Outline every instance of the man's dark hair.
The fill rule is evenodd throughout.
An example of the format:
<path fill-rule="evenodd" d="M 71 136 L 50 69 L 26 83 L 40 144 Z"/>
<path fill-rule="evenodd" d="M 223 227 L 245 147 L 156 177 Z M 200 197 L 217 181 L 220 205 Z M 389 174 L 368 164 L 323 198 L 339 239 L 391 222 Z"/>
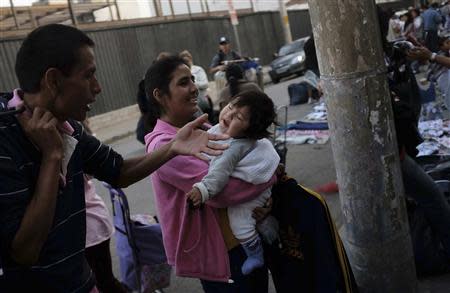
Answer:
<path fill-rule="evenodd" d="M 30 33 L 23 42 L 17 54 L 15 68 L 17 78 L 21 89 L 29 93 L 37 93 L 40 89 L 40 82 L 46 71 L 50 68 L 58 68 L 64 75 L 69 75 L 79 60 L 79 49 L 85 46 L 93 47 L 94 43 L 85 33 L 73 27 L 57 24 L 51 24 L 37 28 Z"/>
<path fill-rule="evenodd" d="M 439 8 L 439 3 L 437 2 L 433 2 L 431 5 L 431 7 L 435 9 Z"/>
<path fill-rule="evenodd" d="M 265 93 L 257 91 L 244 91 L 237 96 L 233 103 L 235 107 L 241 108 L 247 106 L 249 110 L 250 114 L 249 125 L 247 129 L 244 134 L 247 138 L 256 139 L 267 138 L 271 133 L 267 130 L 272 123 L 276 123 L 276 114 L 273 101 Z"/>

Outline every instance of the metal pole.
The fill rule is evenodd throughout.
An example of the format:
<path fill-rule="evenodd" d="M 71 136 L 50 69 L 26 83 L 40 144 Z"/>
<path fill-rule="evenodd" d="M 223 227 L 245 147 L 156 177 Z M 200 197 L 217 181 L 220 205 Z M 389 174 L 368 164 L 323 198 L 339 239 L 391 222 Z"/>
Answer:
<path fill-rule="evenodd" d="M 279 8 L 281 20 L 284 36 L 285 43 L 290 43 L 292 42 L 292 38 L 289 21 L 288 15 L 284 1 L 285 0 L 278 0 L 279 4 Z"/>
<path fill-rule="evenodd" d="M 211 14 L 210 13 L 208 2 L 208 0 L 205 0 L 205 7 L 207 15 Z"/>
<path fill-rule="evenodd" d="M 161 4 L 160 0 L 153 0 L 155 11 L 156 16 L 159 17 L 163 16 Z"/>
<path fill-rule="evenodd" d="M 120 20 L 121 20 L 121 17 L 119 7 L 117 3 L 117 0 L 114 0 L 114 2 L 116 9 L 117 19 Z"/>
<path fill-rule="evenodd" d="M 192 13 L 190 5 L 189 0 L 186 0 L 187 7 L 188 9 L 188 13 L 191 18 L 192 14 Z"/>
<path fill-rule="evenodd" d="M 308 0 L 320 69 L 328 111 L 328 119 L 331 132 L 331 141 L 339 186 L 341 206 L 344 217 L 343 238 L 356 279 L 361 292 L 417 292 L 417 284 L 414 260 L 405 204 L 403 186 L 389 91 L 387 81 L 375 4 L 374 0 L 350 0 L 334 1 Z"/>
<path fill-rule="evenodd" d="M 71 0 L 67 0 L 68 4 L 68 7 L 70 15 L 72 22 L 73 25 L 76 26 L 78 25 L 78 22 L 74 13 L 72 4 Z"/>
<path fill-rule="evenodd" d="M 204 0 L 200 0 L 201 10 L 202 13 L 204 13 L 205 9 L 203 1 Z"/>
<path fill-rule="evenodd" d="M 174 19 L 175 12 L 174 14 L 174 9 L 173 5 L 172 0 L 169 0 L 169 4 L 171 12 L 172 19 L 173 17 Z"/>
<path fill-rule="evenodd" d="M 254 1 L 252 0 L 250 0 L 251 10 L 254 14 L 255 11 L 255 8 Z"/>
<path fill-rule="evenodd" d="M 109 8 L 110 16 L 111 20 L 114 20 L 114 17 L 112 9 L 110 2 L 110 0 L 107 0 L 108 8 Z"/>
<path fill-rule="evenodd" d="M 13 0 L 8 1 L 10 2 L 10 6 L 12 13 L 14 21 L 16 28 L 16 29 L 20 29 L 20 25 L 18 21 L 15 8 L 13 2 Z"/>

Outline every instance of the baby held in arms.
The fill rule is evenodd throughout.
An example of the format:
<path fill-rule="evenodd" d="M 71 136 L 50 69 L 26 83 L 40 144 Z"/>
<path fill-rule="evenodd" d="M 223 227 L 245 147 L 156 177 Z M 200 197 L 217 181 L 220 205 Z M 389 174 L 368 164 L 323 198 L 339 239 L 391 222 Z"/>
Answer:
<path fill-rule="evenodd" d="M 280 158 L 271 143 L 267 138 L 270 134 L 268 129 L 271 124 L 275 123 L 276 115 L 273 102 L 267 95 L 261 92 L 250 91 L 241 93 L 222 109 L 219 116 L 219 123 L 211 128 L 208 132 L 226 134 L 230 136 L 229 140 L 222 143 L 229 143 L 229 148 L 220 156 L 212 158 L 208 172 L 201 182 L 196 183 L 187 195 L 193 206 L 197 207 L 219 193 L 225 186 L 231 176 L 253 184 L 262 184 L 270 180 L 278 166 Z M 253 208 L 264 206 L 270 197 L 272 188 L 268 188 L 256 198 L 250 201 L 237 205 L 228 208 L 228 215 L 231 229 L 234 235 L 240 242 L 246 254 L 247 258 L 242 267 L 242 273 L 247 274 L 264 265 L 262 242 L 256 229 L 256 222 L 252 215 Z M 265 229 L 258 229 L 267 242 L 271 242 L 277 238 L 278 226 L 273 217 L 267 217 L 261 225 Z"/>

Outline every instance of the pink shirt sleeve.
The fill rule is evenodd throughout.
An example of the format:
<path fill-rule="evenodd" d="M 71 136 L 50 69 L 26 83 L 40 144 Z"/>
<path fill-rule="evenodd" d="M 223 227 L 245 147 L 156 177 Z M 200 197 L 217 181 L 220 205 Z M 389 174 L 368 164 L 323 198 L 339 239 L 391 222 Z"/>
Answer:
<path fill-rule="evenodd" d="M 159 169 L 155 174 L 157 176 L 163 181 L 186 193 L 191 190 L 194 184 L 201 181 L 202 178 L 207 174 L 208 168 L 208 163 L 191 156 L 177 156 L 169 161 Z M 239 204 L 253 199 L 260 195 L 265 190 L 273 185 L 276 181 L 276 176 L 273 176 L 269 182 L 263 184 L 255 185 L 246 182 L 236 178 L 231 177 L 225 188 L 217 195 L 212 199 L 208 201 L 208 204 L 217 208 L 222 208 Z M 160 139 L 155 145 L 155 149 L 156 149 L 167 143 L 173 137 L 169 136 Z"/>

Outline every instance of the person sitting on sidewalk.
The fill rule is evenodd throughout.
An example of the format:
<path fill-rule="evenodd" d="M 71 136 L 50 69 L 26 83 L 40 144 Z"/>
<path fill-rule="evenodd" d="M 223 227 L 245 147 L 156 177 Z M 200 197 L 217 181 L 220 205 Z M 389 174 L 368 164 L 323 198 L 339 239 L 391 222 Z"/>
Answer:
<path fill-rule="evenodd" d="M 219 50 L 214 56 L 211 62 L 210 69 L 210 73 L 215 75 L 218 72 L 223 72 L 226 70 L 226 66 L 225 61 L 231 61 L 241 59 L 241 56 L 233 50 L 231 49 L 231 45 L 227 37 L 222 36 L 219 40 Z"/>
<path fill-rule="evenodd" d="M 227 84 L 225 88 L 222 89 L 219 95 L 219 106 L 220 110 L 231 102 L 233 98 L 240 93 L 246 91 L 256 91 L 263 92 L 260 88 L 256 83 L 250 82 L 245 80 L 243 72 L 240 66 L 236 64 L 230 64 L 227 68 L 225 73 L 226 75 Z"/>
<path fill-rule="evenodd" d="M 195 79 L 195 83 L 198 89 L 198 95 L 197 100 L 198 106 L 203 113 L 207 113 L 210 119 L 212 117 L 213 113 L 212 114 L 213 109 L 211 100 L 207 93 L 209 87 L 209 83 L 207 75 L 204 69 L 201 67 L 193 64 L 193 58 L 191 54 L 187 49 L 178 54 L 189 66 L 192 74 Z"/>
<path fill-rule="evenodd" d="M 1 265 L 0 288 L 5 292 L 96 292 L 95 279 L 85 257 L 86 217 L 84 191 L 84 174 L 89 174 L 116 187 L 125 187 L 144 178 L 178 154 L 196 156 L 203 159 L 201 152 L 219 155 L 224 146 L 209 143 L 210 138 L 215 140 L 224 136 L 210 134 L 198 129 L 207 119 L 205 115 L 189 123 L 178 131 L 168 143 L 148 155 L 126 159 L 85 131 L 79 122 L 84 120 L 101 88 L 95 75 L 96 67 L 93 48 L 95 43 L 83 32 L 73 27 L 57 24 L 51 24 L 34 29 L 24 40 L 17 54 L 15 70 L 21 88 L 0 97 L 0 253 Z"/>

